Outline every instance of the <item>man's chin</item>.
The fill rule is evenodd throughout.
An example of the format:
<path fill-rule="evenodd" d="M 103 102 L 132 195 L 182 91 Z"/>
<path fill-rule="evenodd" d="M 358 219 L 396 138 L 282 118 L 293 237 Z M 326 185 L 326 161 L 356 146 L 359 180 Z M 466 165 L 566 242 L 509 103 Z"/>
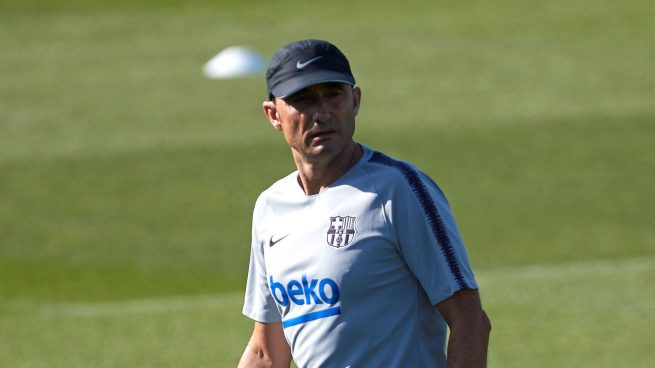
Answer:
<path fill-rule="evenodd" d="M 329 148 L 324 145 L 314 145 L 309 148 L 309 149 L 307 153 L 311 156 L 315 157 L 319 156 L 324 155 L 330 151 Z"/>
<path fill-rule="evenodd" d="M 342 150 L 335 142 L 328 140 L 323 140 L 319 142 L 314 142 L 310 145 L 309 150 L 310 153 L 318 155 L 323 154 L 328 154 L 331 152 L 338 152 Z"/>

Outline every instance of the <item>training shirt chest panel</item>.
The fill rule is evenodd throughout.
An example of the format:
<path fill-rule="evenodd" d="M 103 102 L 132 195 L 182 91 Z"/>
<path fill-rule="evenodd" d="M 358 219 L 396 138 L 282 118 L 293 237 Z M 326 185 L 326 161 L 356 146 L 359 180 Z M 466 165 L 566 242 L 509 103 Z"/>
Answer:
<path fill-rule="evenodd" d="M 389 205 L 388 196 L 379 194 L 361 162 L 320 195 L 306 197 L 299 188 L 267 197 L 266 209 L 258 224 L 258 236 L 262 244 L 268 286 L 281 317 L 285 334 L 297 363 L 304 367 L 359 366 L 402 366 L 403 362 L 423 361 L 423 354 L 433 355 L 425 361 L 431 361 L 443 345 L 445 334 L 445 324 L 406 264 L 397 245 L 398 239 L 384 209 Z M 416 341 L 423 341 L 434 348 L 426 349 Z M 396 350 L 389 352 L 390 340 Z M 431 336 L 436 340 L 426 341 L 426 336 Z"/>
<path fill-rule="evenodd" d="M 274 281 L 287 286 L 290 281 L 297 280 L 301 282 L 305 278 L 310 286 L 312 280 L 316 280 L 319 287 L 321 280 L 328 278 L 335 281 L 339 289 L 339 301 L 347 300 L 352 297 L 362 297 L 369 289 L 381 286 L 380 281 L 387 281 L 390 274 L 407 272 L 395 245 L 394 235 L 387 226 L 382 207 L 375 193 L 369 192 L 347 185 L 330 188 L 317 196 L 309 197 L 302 201 L 268 207 L 275 212 L 266 217 L 272 219 L 262 231 L 269 244 L 264 250 L 266 269 L 270 286 L 271 276 Z M 288 307 L 281 309 L 283 320 L 300 313 L 307 312 L 313 307 L 307 304 L 289 303 Z M 333 291 L 324 284 L 325 292 L 329 299 Z M 310 294 L 311 302 L 315 299 Z M 276 243 L 271 246 L 271 240 Z M 283 298 L 278 292 L 279 299 Z"/>

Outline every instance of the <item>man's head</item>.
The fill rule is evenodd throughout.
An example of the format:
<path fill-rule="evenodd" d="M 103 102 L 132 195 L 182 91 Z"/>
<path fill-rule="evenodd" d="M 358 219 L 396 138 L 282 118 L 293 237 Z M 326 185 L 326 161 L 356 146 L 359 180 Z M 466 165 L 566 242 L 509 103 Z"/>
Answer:
<path fill-rule="evenodd" d="M 267 89 L 269 99 L 287 97 L 303 89 L 313 85 L 330 82 L 337 82 L 355 85 L 355 80 L 352 74 L 348 60 L 342 52 L 334 45 L 326 41 L 310 39 L 293 42 L 280 48 L 273 56 L 269 64 L 266 75 Z"/>
<path fill-rule="evenodd" d="M 321 157 L 327 160 L 338 155 L 354 145 L 353 136 L 361 95 L 360 89 L 356 85 L 347 59 L 337 47 L 326 41 L 312 40 L 304 40 L 292 43 L 279 49 L 272 59 L 267 74 L 267 83 L 269 100 L 263 102 L 263 110 L 269 121 L 276 130 L 281 131 L 294 153 L 306 157 Z"/>

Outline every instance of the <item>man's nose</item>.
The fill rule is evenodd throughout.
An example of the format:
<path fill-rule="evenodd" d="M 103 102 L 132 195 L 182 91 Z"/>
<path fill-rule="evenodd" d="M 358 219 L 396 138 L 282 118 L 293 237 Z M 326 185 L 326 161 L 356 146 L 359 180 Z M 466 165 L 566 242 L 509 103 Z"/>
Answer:
<path fill-rule="evenodd" d="M 312 116 L 312 120 L 317 123 L 321 123 L 326 121 L 329 117 L 329 108 L 327 102 L 324 98 L 318 97 L 313 107 Z"/>

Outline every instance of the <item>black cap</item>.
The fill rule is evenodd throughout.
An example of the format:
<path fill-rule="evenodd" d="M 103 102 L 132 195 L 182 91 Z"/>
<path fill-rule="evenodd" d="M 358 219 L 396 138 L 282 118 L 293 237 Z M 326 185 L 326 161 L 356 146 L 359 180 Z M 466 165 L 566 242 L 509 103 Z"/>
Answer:
<path fill-rule="evenodd" d="M 345 55 L 334 45 L 326 41 L 310 39 L 293 42 L 280 48 L 273 56 L 269 64 L 266 74 L 267 89 L 269 98 L 277 97 L 283 98 L 312 85 L 329 82 L 340 82 L 355 85 L 355 80 L 350 69 L 349 63 Z"/>

